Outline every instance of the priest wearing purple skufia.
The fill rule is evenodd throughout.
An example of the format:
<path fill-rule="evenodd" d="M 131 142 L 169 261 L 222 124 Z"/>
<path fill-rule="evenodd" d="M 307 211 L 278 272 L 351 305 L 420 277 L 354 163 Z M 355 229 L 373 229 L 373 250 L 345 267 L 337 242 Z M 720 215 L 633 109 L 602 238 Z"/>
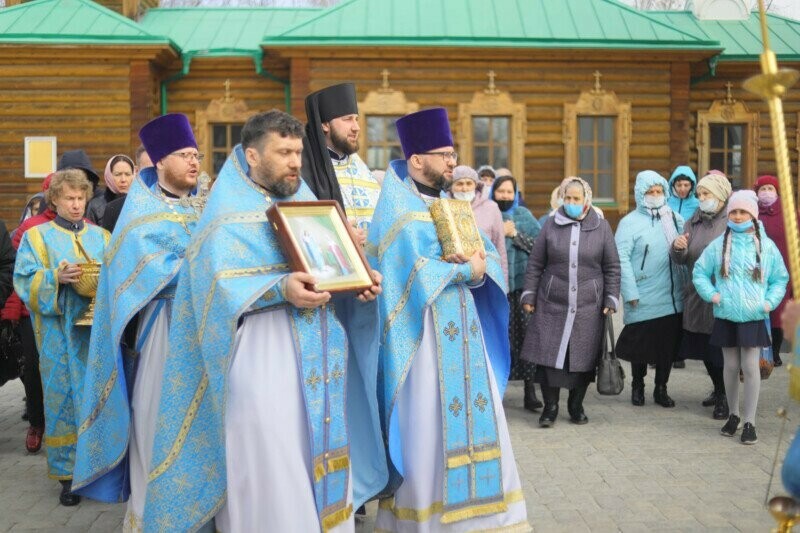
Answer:
<path fill-rule="evenodd" d="M 498 252 L 484 235 L 485 254 L 479 251 L 470 257 L 455 255 L 444 258 L 428 205 L 444 196 L 442 191 L 457 162 L 446 109 L 435 107 L 402 117 L 396 124 L 405 159 L 390 162 L 365 247 L 374 267 L 385 271 L 383 292 L 378 302 L 382 321 L 379 388 L 382 422 L 392 476 L 380 505 L 376 523 L 377 531 L 528 531 L 527 513 L 502 404 L 510 363 L 508 339 L 508 303 L 505 295 L 506 283 Z"/>

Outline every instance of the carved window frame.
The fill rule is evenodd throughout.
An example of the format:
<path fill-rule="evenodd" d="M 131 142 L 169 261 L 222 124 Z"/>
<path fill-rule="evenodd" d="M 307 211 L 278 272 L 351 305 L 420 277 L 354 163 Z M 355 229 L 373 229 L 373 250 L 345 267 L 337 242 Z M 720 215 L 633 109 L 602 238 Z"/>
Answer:
<path fill-rule="evenodd" d="M 599 203 L 600 206 L 615 209 L 621 214 L 627 213 L 629 205 L 629 156 L 632 125 L 630 102 L 621 102 L 613 91 L 607 91 L 597 88 L 590 91 L 583 91 L 576 102 L 564 104 L 563 132 L 562 141 L 564 145 L 564 177 L 577 175 L 579 165 L 578 142 L 578 118 L 582 116 L 601 117 L 614 117 L 614 150 L 613 161 L 614 201 L 610 203 Z"/>
<path fill-rule="evenodd" d="M 386 87 L 369 92 L 363 101 L 358 102 L 359 115 L 358 120 L 363 136 L 364 142 L 360 143 L 359 155 L 363 161 L 368 162 L 368 155 L 367 155 L 369 143 L 367 125 L 367 116 L 394 116 L 401 117 L 405 115 L 419 110 L 419 104 L 415 102 L 410 102 L 407 100 L 404 92 Z"/>
<path fill-rule="evenodd" d="M 472 100 L 468 103 L 459 103 L 458 108 L 458 126 L 457 140 L 459 155 L 459 164 L 474 166 L 474 144 L 473 117 L 508 117 L 510 126 L 509 149 L 508 162 L 511 173 L 517 180 L 518 188 L 524 195 L 525 183 L 525 146 L 527 134 L 526 104 L 514 102 L 510 93 L 493 89 L 475 92 Z"/>
<path fill-rule="evenodd" d="M 710 124 L 741 124 L 745 126 L 744 141 L 742 153 L 745 160 L 742 166 L 742 187 L 747 188 L 752 186 L 757 175 L 758 161 L 758 155 L 760 143 L 759 113 L 750 111 L 743 102 L 730 99 L 720 99 L 713 102 L 708 110 L 698 110 L 697 120 L 696 143 L 698 155 L 698 176 L 703 176 L 710 170 Z"/>
<path fill-rule="evenodd" d="M 205 110 L 197 110 L 195 115 L 196 139 L 201 152 L 210 155 L 212 151 L 212 135 L 209 126 L 216 124 L 243 124 L 259 111 L 249 109 L 245 101 L 233 98 L 225 97 L 212 100 Z M 213 169 L 209 170 L 204 168 L 209 175 L 213 175 Z M 213 164 L 210 157 L 205 164 Z"/>

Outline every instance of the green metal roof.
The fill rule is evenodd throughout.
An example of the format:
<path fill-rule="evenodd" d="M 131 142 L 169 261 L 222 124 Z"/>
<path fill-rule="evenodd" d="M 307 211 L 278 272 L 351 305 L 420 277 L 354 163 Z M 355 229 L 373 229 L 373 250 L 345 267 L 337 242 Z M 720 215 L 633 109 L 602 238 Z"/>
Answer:
<path fill-rule="evenodd" d="M 168 44 L 180 50 L 165 37 L 151 34 L 129 19 L 90 0 L 36 0 L 0 10 L 0 44 L 33 44 L 130 45 Z"/>
<path fill-rule="evenodd" d="M 614 0 L 439 0 L 435 2 L 424 0 L 348 0 L 277 36 L 265 37 L 264 46 L 448 46 L 471 47 L 562 48 L 629 49 L 668 50 L 672 49 L 719 50 L 719 43 L 712 39 L 700 39 Z"/>
<path fill-rule="evenodd" d="M 194 8 L 156 8 L 148 10 L 139 23 L 144 29 L 153 34 L 166 36 L 179 45 L 185 54 L 211 56 L 250 55 L 261 50 L 261 42 L 266 36 L 277 35 L 319 13 L 319 8 Z"/>
<path fill-rule="evenodd" d="M 759 16 L 758 12 L 753 12 L 747 20 L 739 21 L 726 21 L 698 20 L 691 11 L 658 11 L 649 13 L 654 18 L 703 38 L 719 41 L 724 49 L 720 59 L 729 61 L 758 60 L 763 48 Z M 775 15 L 768 15 L 768 25 L 770 32 L 770 46 L 780 59 L 800 61 L 800 22 Z"/>

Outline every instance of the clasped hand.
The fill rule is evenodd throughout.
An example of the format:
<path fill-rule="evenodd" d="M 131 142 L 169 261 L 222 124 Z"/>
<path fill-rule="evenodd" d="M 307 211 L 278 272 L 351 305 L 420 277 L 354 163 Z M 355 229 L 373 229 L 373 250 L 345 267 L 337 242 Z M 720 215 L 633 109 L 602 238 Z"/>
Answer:
<path fill-rule="evenodd" d="M 444 258 L 447 262 L 460 264 L 469 263 L 471 268 L 471 281 L 478 281 L 484 277 L 486 270 L 486 255 L 484 251 L 477 250 L 470 258 L 462 254 L 452 254 Z"/>
<path fill-rule="evenodd" d="M 57 277 L 59 284 L 73 284 L 77 282 L 81 273 L 81 268 L 76 264 L 71 263 L 66 260 L 62 260 L 59 264 L 57 271 Z"/>
<path fill-rule="evenodd" d="M 283 289 L 285 299 L 297 308 L 315 308 L 326 304 L 331 298 L 331 293 L 326 291 L 320 292 L 308 289 L 316 284 L 316 280 L 313 275 L 305 272 L 293 272 L 285 278 Z M 371 269 L 371 276 L 374 284 L 369 288 L 360 293 L 355 297 L 362 302 L 367 302 L 375 300 L 382 291 L 381 285 L 382 279 L 382 275 L 377 271 Z"/>

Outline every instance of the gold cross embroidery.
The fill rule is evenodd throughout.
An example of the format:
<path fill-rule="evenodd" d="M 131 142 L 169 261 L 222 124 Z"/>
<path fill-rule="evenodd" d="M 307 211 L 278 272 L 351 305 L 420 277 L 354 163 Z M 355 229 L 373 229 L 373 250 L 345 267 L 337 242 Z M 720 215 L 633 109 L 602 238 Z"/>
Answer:
<path fill-rule="evenodd" d="M 474 402 L 475 407 L 482 413 L 484 412 L 488 403 L 488 401 L 486 397 L 484 397 L 482 393 L 479 393 L 476 398 Z"/>
<path fill-rule="evenodd" d="M 450 320 L 447 327 L 442 332 L 448 337 L 451 342 L 455 340 L 455 338 L 459 333 L 460 331 L 458 327 L 456 327 L 454 322 Z"/>
<path fill-rule="evenodd" d="M 338 363 L 334 366 L 334 368 L 331 374 L 331 378 L 335 381 L 337 382 L 344 376 L 344 372 L 341 369 Z"/>
<path fill-rule="evenodd" d="M 473 318 L 473 320 L 470 327 L 470 331 L 473 337 L 474 338 L 478 338 L 477 337 L 479 330 L 476 319 Z"/>
<path fill-rule="evenodd" d="M 316 391 L 317 386 L 322 382 L 322 378 L 317 374 L 316 369 L 312 369 L 312 370 L 306 379 L 305 384 L 310 387 L 312 391 Z"/>
<path fill-rule="evenodd" d="M 452 401 L 448 408 L 451 413 L 456 417 L 458 417 L 460 413 L 463 408 L 463 404 L 457 397 L 453 397 Z"/>
<path fill-rule="evenodd" d="M 299 315 L 310 325 L 313 321 L 314 313 L 314 309 L 310 308 L 305 308 L 298 311 Z"/>

